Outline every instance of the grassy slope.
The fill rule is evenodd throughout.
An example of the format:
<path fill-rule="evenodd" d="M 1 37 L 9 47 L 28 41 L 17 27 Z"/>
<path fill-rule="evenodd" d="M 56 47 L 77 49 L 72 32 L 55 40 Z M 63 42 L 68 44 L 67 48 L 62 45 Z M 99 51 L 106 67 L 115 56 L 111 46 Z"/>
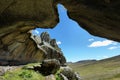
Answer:
<path fill-rule="evenodd" d="M 28 64 L 23 66 L 19 66 L 13 70 L 8 71 L 2 76 L 0 76 L 0 80 L 46 80 L 46 76 L 44 76 L 38 72 L 37 72 L 31 69 L 33 69 L 33 66 L 40 66 L 41 63 L 30 63 Z M 56 79 L 57 80 L 61 80 L 59 76 L 59 74 L 61 70 L 58 70 L 56 74 L 54 74 L 54 76 Z M 54 79 L 51 77 L 51 79 L 49 76 L 50 80 L 56 80 Z"/>
<path fill-rule="evenodd" d="M 116 57 L 111 58 L 95 62 L 95 63 L 88 64 L 84 64 L 76 63 L 70 64 L 68 65 L 74 69 L 74 70 L 80 73 L 80 74 L 83 79 L 84 80 L 120 80 L 120 56 L 116 56 Z"/>
<path fill-rule="evenodd" d="M 45 80 L 45 77 L 43 76 L 39 73 L 32 70 L 27 69 L 27 68 L 31 68 L 33 65 L 37 65 L 35 64 L 27 64 L 29 65 L 25 65 L 25 66 L 21 68 L 22 67 L 19 67 L 13 70 L 6 72 L 5 75 L 1 76 L 0 75 L 0 80 Z"/>

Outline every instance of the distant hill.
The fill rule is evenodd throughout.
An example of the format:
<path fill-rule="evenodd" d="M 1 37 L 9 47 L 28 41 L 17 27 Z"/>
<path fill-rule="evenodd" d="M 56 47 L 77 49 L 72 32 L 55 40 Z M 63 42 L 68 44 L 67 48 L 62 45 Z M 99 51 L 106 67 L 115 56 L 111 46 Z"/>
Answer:
<path fill-rule="evenodd" d="M 119 55 L 117 56 L 116 56 L 104 59 L 98 61 L 101 61 L 99 62 L 104 61 L 120 61 L 120 55 Z"/>
<path fill-rule="evenodd" d="M 96 62 L 98 60 L 83 60 L 79 61 L 75 62 L 75 63 L 86 64 L 90 64 Z"/>
<path fill-rule="evenodd" d="M 98 60 L 82 60 L 80 61 L 75 62 L 78 63 L 87 63 L 92 62 L 96 62 Z"/>
<path fill-rule="evenodd" d="M 69 64 L 69 66 L 73 68 L 75 71 L 79 72 L 81 76 L 83 79 L 84 80 L 120 80 L 120 55 L 116 56 L 109 58 L 101 60 L 96 61 L 98 60 L 89 60 L 77 61 L 79 62 Z"/>

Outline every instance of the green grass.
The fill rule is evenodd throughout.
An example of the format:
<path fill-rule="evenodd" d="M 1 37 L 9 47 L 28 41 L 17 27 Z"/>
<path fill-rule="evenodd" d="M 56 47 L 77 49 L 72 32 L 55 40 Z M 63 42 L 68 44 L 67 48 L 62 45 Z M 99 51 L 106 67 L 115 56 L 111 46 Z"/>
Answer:
<path fill-rule="evenodd" d="M 0 75 L 0 80 L 45 80 L 45 77 L 47 76 L 44 76 L 38 72 L 37 72 L 31 69 L 33 69 L 33 66 L 40 66 L 40 63 L 31 63 L 29 64 L 22 66 L 24 67 L 19 67 L 13 70 L 6 72 L 5 75 L 1 76 Z M 61 80 L 60 76 L 59 75 L 59 74 L 61 70 L 58 70 L 56 74 L 55 75 L 56 80 Z"/>
<path fill-rule="evenodd" d="M 39 73 L 32 70 L 18 69 L 15 70 L 7 72 L 3 77 L 2 75 L 3 79 L 4 80 L 44 80 L 44 77 Z"/>
<path fill-rule="evenodd" d="M 59 74 L 61 71 L 61 69 L 59 69 L 55 75 L 56 80 L 62 80 L 59 75 Z"/>
<path fill-rule="evenodd" d="M 30 63 L 28 64 L 23 66 L 23 69 L 33 69 L 35 65 L 36 66 L 40 66 L 41 63 Z"/>
<path fill-rule="evenodd" d="M 10 71 L 6 72 L 5 74 L 6 75 L 0 76 L 0 80 L 45 80 L 45 76 L 42 75 L 38 72 L 33 71 L 35 70 L 26 69 L 33 66 L 35 64 L 39 64 L 37 63 L 33 63 L 31 64 L 25 65 L 24 67 L 20 68 L 20 67 Z"/>
<path fill-rule="evenodd" d="M 114 58 L 98 61 L 96 62 L 91 64 L 85 65 L 78 63 L 69 64 L 70 68 L 71 67 L 76 71 L 80 73 L 80 75 L 83 79 L 84 80 L 120 80 L 120 57 L 116 58 L 118 57 Z"/>

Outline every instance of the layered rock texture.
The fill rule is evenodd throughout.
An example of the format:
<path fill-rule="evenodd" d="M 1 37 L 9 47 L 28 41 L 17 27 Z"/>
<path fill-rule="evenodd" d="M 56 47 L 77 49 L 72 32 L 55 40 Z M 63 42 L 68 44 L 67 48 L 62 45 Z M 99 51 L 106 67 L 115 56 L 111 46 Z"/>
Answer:
<path fill-rule="evenodd" d="M 51 39 L 49 34 L 47 33 L 49 32 L 42 32 L 40 36 L 38 35 L 36 35 L 32 34 L 32 30 L 30 30 L 29 33 L 31 33 L 31 40 L 32 38 L 35 42 L 39 50 L 43 53 L 44 57 L 42 58 L 47 59 L 55 59 L 59 61 L 60 63 L 60 65 L 64 65 L 66 62 L 66 60 L 64 56 L 63 57 L 63 52 L 61 50 L 58 46 L 55 39 Z"/>
<path fill-rule="evenodd" d="M 49 1 L 43 0 L 0 0 L 0 64 L 2 64 L 4 65 L 9 63 L 14 64 L 14 62 L 18 62 L 22 64 L 24 61 L 24 63 L 31 62 L 31 58 L 33 63 L 35 61 L 39 61 L 43 60 L 44 52 L 38 49 L 35 42 L 28 36 L 30 36 L 27 32 L 30 30 L 35 28 L 36 27 L 51 28 L 55 26 L 58 22 L 58 16 L 56 6 L 59 3 L 63 4 L 66 8 L 67 8 L 69 17 L 77 21 L 81 26 L 81 27 L 85 29 L 90 33 L 97 36 L 103 37 L 117 41 L 120 41 L 120 36 L 119 38 L 120 32 L 120 26 L 119 28 L 120 22 L 120 0 L 47 0 Z M 50 42 L 54 44 L 54 40 Z"/>
<path fill-rule="evenodd" d="M 31 30 L 27 33 L 31 33 L 30 36 L 31 34 L 31 40 L 27 39 L 29 37 L 27 36 L 17 36 L 18 39 L 21 39 L 21 41 L 17 41 L 16 36 L 14 39 L 13 37 L 15 36 L 9 38 L 13 38 L 13 40 L 15 39 L 16 41 L 16 43 L 9 42 L 8 40 L 7 40 L 9 44 L 7 48 L 5 45 L 2 46 L 3 50 L 3 52 L 1 48 L 1 61 L 0 59 L 1 65 L 13 65 L 24 64 L 32 62 L 40 62 L 44 60 L 45 59 L 55 59 L 59 61 L 60 63 L 60 65 L 64 65 L 65 62 L 66 64 L 66 60 L 61 50 L 58 46 L 55 39 L 51 39 L 49 34 L 46 32 L 41 33 L 41 35 L 36 35 L 32 34 L 32 32 L 32 30 Z M 2 41 L 1 44 L 3 44 Z M 25 43 L 23 42 L 26 41 Z"/>

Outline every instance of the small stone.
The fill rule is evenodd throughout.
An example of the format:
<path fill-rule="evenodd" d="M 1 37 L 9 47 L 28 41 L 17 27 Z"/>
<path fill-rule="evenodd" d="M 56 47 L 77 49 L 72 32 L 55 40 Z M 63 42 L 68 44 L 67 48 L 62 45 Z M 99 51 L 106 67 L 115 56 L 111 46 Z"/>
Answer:
<path fill-rule="evenodd" d="M 45 80 L 56 80 L 54 75 L 52 74 L 47 76 L 46 75 Z"/>

